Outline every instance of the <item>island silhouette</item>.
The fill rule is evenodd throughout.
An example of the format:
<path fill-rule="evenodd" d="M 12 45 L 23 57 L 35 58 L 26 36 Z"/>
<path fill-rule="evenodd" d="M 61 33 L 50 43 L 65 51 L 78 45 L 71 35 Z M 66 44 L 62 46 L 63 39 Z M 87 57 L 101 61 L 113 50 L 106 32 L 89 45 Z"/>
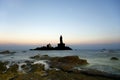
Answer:
<path fill-rule="evenodd" d="M 61 34 L 60 39 L 60 43 L 58 43 L 57 47 L 52 47 L 50 43 L 45 46 L 34 48 L 36 49 L 29 49 L 32 50 L 73 50 L 69 47 L 64 45 L 66 44 L 64 43 L 63 42 L 63 38 Z"/>

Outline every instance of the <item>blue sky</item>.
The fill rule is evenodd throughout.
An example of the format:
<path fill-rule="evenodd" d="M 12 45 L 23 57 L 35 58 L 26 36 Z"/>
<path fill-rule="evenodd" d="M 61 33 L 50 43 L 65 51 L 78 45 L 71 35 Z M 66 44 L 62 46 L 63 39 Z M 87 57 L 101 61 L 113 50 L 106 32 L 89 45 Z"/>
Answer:
<path fill-rule="evenodd" d="M 73 45 L 82 48 L 82 46 L 86 46 L 86 48 L 91 45 L 95 46 L 97 45 L 103 47 L 108 47 L 108 45 L 112 47 L 119 48 L 120 46 L 120 35 L 120 1 L 118 0 L 0 0 L 0 44 L 3 45 L 15 44 L 22 45 L 41 45 L 45 44 L 50 43 L 54 45 L 58 43 L 59 41 L 59 36 L 63 34 L 64 42 L 68 45 Z"/>

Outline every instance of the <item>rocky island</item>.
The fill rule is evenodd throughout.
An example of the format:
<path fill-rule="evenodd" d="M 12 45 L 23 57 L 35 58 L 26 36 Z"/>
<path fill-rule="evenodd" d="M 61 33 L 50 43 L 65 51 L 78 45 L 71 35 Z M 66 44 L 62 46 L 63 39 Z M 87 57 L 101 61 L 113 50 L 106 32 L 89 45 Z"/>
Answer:
<path fill-rule="evenodd" d="M 64 42 L 63 44 L 63 39 L 61 34 L 60 39 L 60 44 L 59 42 L 57 47 L 52 47 L 50 43 L 48 44 L 47 45 L 47 46 L 38 47 L 34 49 L 29 49 L 32 50 L 73 50 L 69 47 L 64 45 L 66 44 Z"/>

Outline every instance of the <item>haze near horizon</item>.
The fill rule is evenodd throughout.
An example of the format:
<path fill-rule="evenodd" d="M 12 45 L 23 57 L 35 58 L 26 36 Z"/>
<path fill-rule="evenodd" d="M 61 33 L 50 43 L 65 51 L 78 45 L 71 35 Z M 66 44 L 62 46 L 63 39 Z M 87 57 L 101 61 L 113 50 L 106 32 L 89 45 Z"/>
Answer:
<path fill-rule="evenodd" d="M 49 43 L 53 44 L 51 45 L 56 45 L 59 41 L 59 36 L 62 35 L 65 43 L 73 48 L 80 48 L 84 49 L 91 48 L 114 48 L 116 49 L 120 48 L 120 1 L 118 0 L 0 0 L 0 48 L 16 47 L 16 45 L 19 46 L 31 46 L 45 45 Z"/>

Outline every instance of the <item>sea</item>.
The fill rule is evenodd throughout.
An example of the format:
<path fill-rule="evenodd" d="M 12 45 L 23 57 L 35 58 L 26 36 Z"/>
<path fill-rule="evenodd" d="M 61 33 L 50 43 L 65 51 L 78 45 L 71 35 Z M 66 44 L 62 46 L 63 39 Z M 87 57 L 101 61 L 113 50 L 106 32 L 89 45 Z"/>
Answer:
<path fill-rule="evenodd" d="M 79 56 L 80 59 L 85 59 L 87 60 L 89 64 L 84 66 L 78 66 L 78 68 L 86 68 L 98 70 L 113 74 L 117 74 L 120 75 L 120 52 L 119 48 L 118 50 L 79 50 L 75 49 L 77 50 L 52 50 L 41 51 L 29 50 L 15 50 L 13 51 L 17 53 L 11 54 L 0 54 L 0 61 L 16 61 L 31 60 L 30 58 L 31 56 L 40 55 L 47 55 L 53 57 L 58 57 L 71 56 L 76 55 L 74 56 Z M 111 60 L 111 57 L 116 57 L 119 59 L 117 60 Z"/>

